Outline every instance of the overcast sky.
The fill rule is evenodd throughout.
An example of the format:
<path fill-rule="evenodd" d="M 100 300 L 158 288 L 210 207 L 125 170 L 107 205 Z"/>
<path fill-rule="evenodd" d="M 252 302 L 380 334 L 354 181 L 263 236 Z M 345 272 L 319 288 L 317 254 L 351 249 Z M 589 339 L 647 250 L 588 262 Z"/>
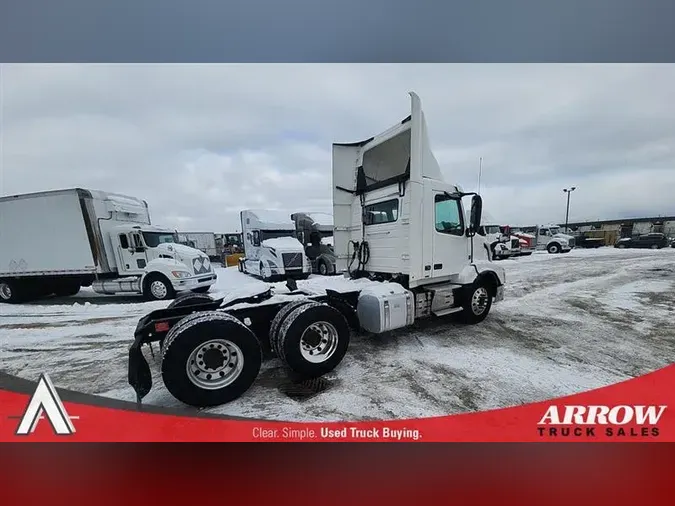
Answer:
<path fill-rule="evenodd" d="M 3 195 L 72 187 L 99 189 L 136 196 L 149 201 L 153 222 L 187 231 L 229 232 L 239 229 L 238 212 L 249 207 L 294 211 L 331 211 L 331 143 L 358 141 L 390 127 L 409 114 L 409 90 L 419 93 L 428 122 L 431 145 L 448 181 L 476 190 L 479 160 L 483 156 L 482 192 L 486 210 L 504 224 L 520 225 L 565 221 L 565 187 L 577 186 L 571 200 L 570 221 L 675 214 L 675 65 L 376 65 L 294 65 L 2 65 L 0 72 L 1 157 L 0 191 Z"/>

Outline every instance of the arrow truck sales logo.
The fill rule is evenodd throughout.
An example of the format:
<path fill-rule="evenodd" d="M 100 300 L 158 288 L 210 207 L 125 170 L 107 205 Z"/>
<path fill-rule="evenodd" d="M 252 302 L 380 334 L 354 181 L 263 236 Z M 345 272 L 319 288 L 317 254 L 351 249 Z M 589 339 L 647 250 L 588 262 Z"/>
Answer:
<path fill-rule="evenodd" d="M 21 419 L 15 434 L 25 436 L 33 433 L 37 427 L 39 421 L 46 417 L 49 421 L 55 434 L 58 435 L 73 435 L 76 431 L 71 419 L 78 419 L 79 417 L 73 416 L 69 416 L 51 380 L 47 374 L 42 374 L 39 380 L 36 388 Z"/>
<path fill-rule="evenodd" d="M 663 405 L 619 405 L 615 406 L 597 405 L 568 405 L 560 407 L 553 405 L 548 408 L 538 423 L 537 431 L 541 437 L 595 437 L 600 434 L 609 437 L 659 437 L 658 423 L 667 407 Z"/>

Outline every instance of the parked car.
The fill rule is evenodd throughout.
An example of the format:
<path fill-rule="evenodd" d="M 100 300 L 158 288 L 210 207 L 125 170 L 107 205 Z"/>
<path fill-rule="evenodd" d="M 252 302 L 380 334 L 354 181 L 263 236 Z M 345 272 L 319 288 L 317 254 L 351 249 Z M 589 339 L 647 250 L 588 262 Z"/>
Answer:
<path fill-rule="evenodd" d="M 668 246 L 668 241 L 664 233 L 650 233 L 635 237 L 619 239 L 615 245 L 616 248 L 644 248 L 659 249 Z"/>

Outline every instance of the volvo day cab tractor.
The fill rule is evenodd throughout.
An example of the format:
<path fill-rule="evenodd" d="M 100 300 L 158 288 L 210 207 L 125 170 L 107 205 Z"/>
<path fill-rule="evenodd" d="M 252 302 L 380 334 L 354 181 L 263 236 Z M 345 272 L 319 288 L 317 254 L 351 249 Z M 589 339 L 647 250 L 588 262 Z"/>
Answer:
<path fill-rule="evenodd" d="M 333 228 L 333 220 L 331 214 L 321 213 L 295 213 L 290 215 L 295 224 L 297 237 L 305 247 L 305 253 L 311 263 L 313 273 L 325 276 L 335 274 L 336 272 L 336 258 L 332 244 Z"/>
<path fill-rule="evenodd" d="M 306 279 L 311 273 L 311 264 L 305 253 L 304 245 L 296 238 L 296 225 L 287 214 L 281 212 L 264 210 L 246 210 L 241 212 L 242 233 L 244 248 L 244 257 L 239 259 L 239 271 L 259 277 L 266 281 L 270 281 L 289 278 L 300 279 Z"/>
<path fill-rule="evenodd" d="M 493 303 L 502 300 L 505 280 L 504 270 L 490 260 L 489 248 L 483 237 L 478 235 L 483 201 L 479 195 L 464 192 L 459 185 L 445 182 L 428 142 L 426 122 L 419 97 L 411 92 L 411 114 L 385 132 L 359 142 L 333 145 L 332 179 L 334 236 L 337 270 L 347 279 L 329 278 L 336 286 L 316 292 L 300 290 L 292 279 L 284 290 L 271 287 L 245 297 L 227 300 L 194 294 L 172 302 L 167 309 L 150 312 L 139 321 L 129 355 L 129 382 L 136 392 L 139 403 L 152 387 L 152 375 L 140 346 L 159 341 L 161 348 L 161 376 L 169 392 L 184 403 L 195 406 L 212 406 L 232 401 L 246 392 L 256 380 L 263 358 L 278 357 L 297 379 L 317 378 L 337 368 L 347 353 L 352 333 L 381 334 L 413 325 L 418 319 L 439 318 L 453 313 L 468 324 L 476 324 L 487 318 Z M 470 220 L 465 219 L 464 202 L 472 196 Z"/>
<path fill-rule="evenodd" d="M 77 188 L 9 196 L 0 198 L 0 301 L 9 303 L 29 301 L 50 294 L 64 296 L 75 295 L 82 286 L 91 286 L 95 292 L 102 294 L 142 294 L 151 300 L 171 299 L 177 293 L 189 291 L 206 292 L 216 281 L 217 277 L 206 255 L 196 249 L 180 245 L 175 231 L 151 225 L 147 202 L 136 198 L 112 193 Z"/>

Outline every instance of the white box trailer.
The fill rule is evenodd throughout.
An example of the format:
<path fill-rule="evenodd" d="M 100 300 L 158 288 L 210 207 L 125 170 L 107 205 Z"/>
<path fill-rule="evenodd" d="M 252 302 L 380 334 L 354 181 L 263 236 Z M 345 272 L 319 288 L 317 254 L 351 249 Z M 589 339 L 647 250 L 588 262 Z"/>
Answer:
<path fill-rule="evenodd" d="M 175 231 L 151 225 L 147 202 L 136 198 L 113 193 L 76 188 L 0 197 L 0 302 L 21 302 L 52 294 L 67 296 L 77 293 L 82 286 L 92 286 L 95 292 L 105 294 L 124 293 L 145 294 L 148 298 L 159 300 L 172 297 L 175 293 L 190 290 L 206 291 L 217 280 L 207 258 L 200 251 L 177 244 Z"/>
<path fill-rule="evenodd" d="M 188 246 L 198 249 L 207 255 L 211 261 L 216 261 L 220 260 L 220 256 L 216 241 L 216 234 L 212 232 L 178 232 L 181 242 Z"/>
<path fill-rule="evenodd" d="M 416 320 L 457 313 L 461 320 L 472 325 L 485 320 L 493 303 L 503 299 L 505 270 L 491 261 L 486 239 L 478 234 L 483 200 L 474 193 L 466 193 L 457 185 L 445 182 L 428 142 L 427 128 L 419 97 L 411 92 L 411 115 L 384 133 L 353 144 L 333 144 L 333 206 L 334 240 L 338 271 L 347 279 L 325 278 L 336 285 L 320 294 L 301 289 L 290 279 L 285 290 L 275 290 L 271 285 L 253 296 L 227 301 L 193 293 L 175 301 L 166 309 L 150 312 L 139 321 L 129 353 L 128 379 L 140 402 L 152 387 L 152 374 L 140 348 L 145 344 L 162 343 L 161 373 L 165 386 L 174 397 L 192 406 L 212 406 L 235 400 L 251 387 L 259 373 L 263 357 L 278 357 L 298 379 L 314 379 L 336 369 L 348 351 L 351 330 L 379 334 L 412 325 Z M 463 199 L 473 195 L 469 221 L 465 217 Z M 247 242 L 255 230 L 243 231 Z"/>

